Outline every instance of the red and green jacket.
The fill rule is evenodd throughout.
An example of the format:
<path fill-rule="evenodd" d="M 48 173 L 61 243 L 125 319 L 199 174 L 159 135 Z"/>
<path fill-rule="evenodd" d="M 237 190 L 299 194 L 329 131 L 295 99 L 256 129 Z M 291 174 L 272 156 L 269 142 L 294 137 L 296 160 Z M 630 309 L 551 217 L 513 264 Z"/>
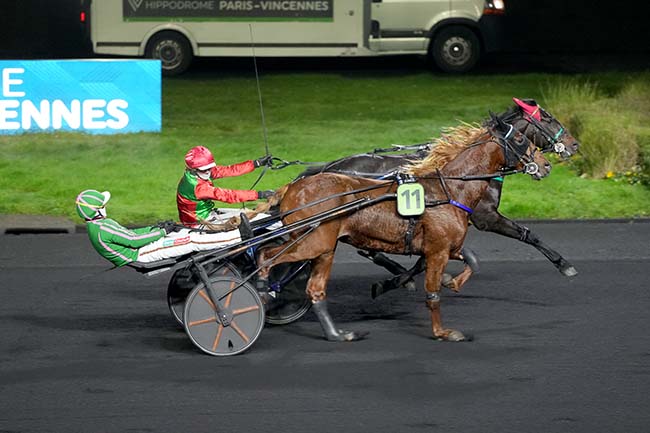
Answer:
<path fill-rule="evenodd" d="M 196 227 L 202 219 L 207 219 L 214 206 L 213 200 L 229 203 L 234 203 L 255 200 L 259 197 L 257 191 L 251 190 L 232 190 L 215 187 L 210 180 L 204 180 L 193 174 L 190 170 L 186 170 L 178 185 L 177 192 L 177 204 L 180 220 L 185 226 Z M 237 176 L 251 172 L 255 169 L 253 160 L 227 166 L 217 166 L 212 169 L 211 178 L 214 179 Z"/>
<path fill-rule="evenodd" d="M 148 227 L 138 228 L 130 230 L 122 226 L 114 220 L 106 218 L 87 222 L 87 230 L 91 244 L 96 249 L 98 253 L 118 267 L 137 260 L 139 252 L 139 248 L 157 240 L 165 236 L 164 230 L 154 227 Z"/>

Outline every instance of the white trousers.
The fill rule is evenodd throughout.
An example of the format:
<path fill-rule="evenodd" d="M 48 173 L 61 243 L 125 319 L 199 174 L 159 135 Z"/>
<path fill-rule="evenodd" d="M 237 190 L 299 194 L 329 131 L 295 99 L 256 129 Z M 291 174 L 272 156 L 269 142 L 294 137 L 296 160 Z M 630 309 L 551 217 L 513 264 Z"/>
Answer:
<path fill-rule="evenodd" d="M 140 248 L 137 261 L 146 263 L 181 256 L 189 253 L 201 251 L 218 249 L 241 241 L 239 230 L 235 230 L 216 233 L 207 233 L 199 231 L 191 231 L 188 229 L 182 229 L 178 232 L 172 233 Z M 267 217 L 269 215 L 263 214 L 258 214 L 252 221 Z M 282 225 L 280 221 L 268 227 L 270 229 L 274 229 Z M 226 220 L 236 214 L 234 212 L 224 220 Z"/>
<path fill-rule="evenodd" d="M 140 248 L 137 261 L 146 263 L 181 256 L 190 253 L 200 251 L 217 249 L 241 241 L 240 234 L 238 230 L 216 233 L 192 232 L 187 229 L 182 229 L 181 231 L 172 233 Z"/>

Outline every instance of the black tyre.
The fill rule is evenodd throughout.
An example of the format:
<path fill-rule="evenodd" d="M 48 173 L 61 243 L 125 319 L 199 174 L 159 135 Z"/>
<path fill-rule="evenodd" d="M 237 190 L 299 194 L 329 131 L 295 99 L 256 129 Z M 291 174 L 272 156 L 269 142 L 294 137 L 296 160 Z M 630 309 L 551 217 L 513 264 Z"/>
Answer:
<path fill-rule="evenodd" d="M 189 41 L 180 33 L 168 31 L 163 31 L 153 36 L 147 45 L 146 56 L 149 58 L 161 60 L 162 74 L 165 76 L 173 76 L 181 74 L 187 70 L 193 58 L 193 53 Z"/>
<path fill-rule="evenodd" d="M 173 317 L 179 325 L 184 326 L 183 316 L 186 298 L 194 287 L 201 282 L 199 277 L 189 268 L 184 268 L 176 271 L 173 275 L 168 285 L 167 296 L 168 306 Z M 240 274 L 235 266 L 228 262 L 223 263 L 217 263 L 210 265 L 206 272 L 211 276 L 230 276 L 240 278 Z"/>
<path fill-rule="evenodd" d="M 431 44 L 430 54 L 437 67 L 445 72 L 454 73 L 460 73 L 469 71 L 475 66 L 479 59 L 481 51 L 480 43 L 478 38 L 474 32 L 468 28 L 463 26 L 450 26 L 443 29 L 436 34 Z"/>
<path fill-rule="evenodd" d="M 271 286 L 280 285 L 280 290 L 276 292 L 270 292 L 275 294 L 275 296 L 270 297 L 266 304 L 266 323 L 274 325 L 285 325 L 296 321 L 303 317 L 309 310 L 312 304 L 305 292 L 306 286 L 311 273 L 311 269 L 309 263 L 305 262 L 297 263 L 284 263 L 272 268 L 270 273 L 269 280 Z"/>
<path fill-rule="evenodd" d="M 224 326 L 217 316 L 212 298 L 208 295 L 206 288 L 202 282 L 192 290 L 187 298 L 184 312 L 186 332 L 192 343 L 205 353 L 215 356 L 227 356 L 239 354 L 251 347 L 259 336 L 264 326 L 264 305 L 256 290 L 247 283 L 242 283 L 242 279 L 230 277 L 209 277 L 214 295 L 232 314 L 232 321 Z"/>

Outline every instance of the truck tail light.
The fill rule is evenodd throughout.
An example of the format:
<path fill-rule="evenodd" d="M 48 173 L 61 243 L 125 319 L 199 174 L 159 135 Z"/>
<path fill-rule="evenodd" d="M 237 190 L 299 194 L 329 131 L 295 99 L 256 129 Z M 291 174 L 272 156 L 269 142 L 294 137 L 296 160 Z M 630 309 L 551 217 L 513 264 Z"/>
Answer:
<path fill-rule="evenodd" d="M 505 4 L 504 0 L 486 0 L 484 9 L 483 14 L 486 15 L 501 15 L 505 14 Z"/>
<path fill-rule="evenodd" d="M 80 18 L 80 23 L 85 23 L 86 21 L 86 12 L 81 10 L 79 20 Z"/>

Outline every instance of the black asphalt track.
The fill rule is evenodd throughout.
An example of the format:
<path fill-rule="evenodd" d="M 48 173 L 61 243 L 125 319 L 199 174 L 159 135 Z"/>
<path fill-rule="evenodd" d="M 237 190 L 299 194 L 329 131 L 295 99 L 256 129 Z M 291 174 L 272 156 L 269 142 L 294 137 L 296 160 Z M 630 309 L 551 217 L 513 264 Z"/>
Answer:
<path fill-rule="evenodd" d="M 420 283 L 417 292 L 395 291 L 371 301 L 369 285 L 387 274 L 346 247 L 338 252 L 330 287 L 330 312 L 343 328 L 371 332 L 366 340 L 353 343 L 326 343 L 312 313 L 294 325 L 266 328 L 252 349 L 239 356 L 218 359 L 198 352 L 171 318 L 164 299 L 168 275 L 147 279 L 130 269 L 112 270 L 91 248 L 85 235 L 0 235 L 0 432 L 524 432 L 650 432 L 650 223 L 530 223 L 530 227 L 573 262 L 580 274 L 572 279 L 564 277 L 534 249 L 511 240 L 471 230 L 468 243 L 481 257 L 481 270 L 459 294 L 444 292 L 442 307 L 444 323 L 473 336 L 472 342 L 452 343 L 433 341 Z"/>

